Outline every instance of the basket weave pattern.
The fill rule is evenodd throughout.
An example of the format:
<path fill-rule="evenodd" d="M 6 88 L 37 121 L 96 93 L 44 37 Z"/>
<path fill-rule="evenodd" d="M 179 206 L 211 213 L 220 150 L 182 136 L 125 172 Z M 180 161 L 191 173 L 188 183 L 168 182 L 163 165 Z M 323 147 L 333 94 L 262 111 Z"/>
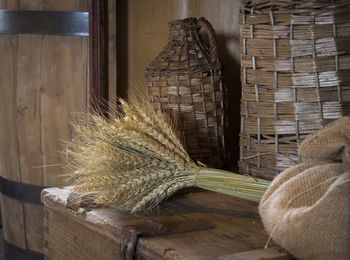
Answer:
<path fill-rule="evenodd" d="M 244 1 L 241 11 L 241 64 L 242 90 L 241 113 L 240 156 L 239 166 L 240 172 L 270 179 L 283 170 L 296 164 L 292 161 L 298 162 L 302 161 L 297 151 L 302 140 L 309 134 L 315 132 L 330 121 L 350 113 L 350 1 L 305 1 L 271 1 L 256 0 L 252 1 Z"/>
<path fill-rule="evenodd" d="M 167 112 L 174 114 L 179 120 L 180 129 L 184 134 L 186 148 L 192 159 L 200 161 L 214 167 L 221 167 L 223 159 L 224 137 L 224 102 L 220 64 L 217 55 L 216 40 L 214 31 L 208 22 L 203 18 L 199 20 L 192 18 L 184 19 L 171 22 L 170 27 L 171 32 L 168 44 L 165 48 L 147 68 L 145 74 L 148 91 L 148 95 L 152 104 Z M 199 30 L 202 27 L 207 30 L 210 43 L 210 49 L 200 37 Z"/>

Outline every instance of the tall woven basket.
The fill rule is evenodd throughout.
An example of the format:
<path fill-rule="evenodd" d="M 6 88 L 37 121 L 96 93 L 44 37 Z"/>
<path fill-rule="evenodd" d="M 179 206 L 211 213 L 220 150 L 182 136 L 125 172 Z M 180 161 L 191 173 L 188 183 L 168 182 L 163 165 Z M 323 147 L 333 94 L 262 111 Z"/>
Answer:
<path fill-rule="evenodd" d="M 350 0 L 330 1 L 321 0 L 317 1 L 300 0 L 296 1 L 276 1 L 255 0 L 244 1 L 241 10 L 241 64 L 242 90 L 241 113 L 240 156 L 239 166 L 240 172 L 270 179 L 283 170 L 303 160 L 297 154 L 298 148 L 302 140 L 309 134 L 315 132 L 330 121 L 350 113 Z"/>
<path fill-rule="evenodd" d="M 145 74 L 147 85 L 149 98 L 153 105 L 165 111 L 175 115 L 179 119 L 181 131 L 184 133 L 186 148 L 192 158 L 213 167 L 219 167 L 223 164 L 224 134 L 224 98 L 222 85 L 221 66 L 218 56 L 215 32 L 209 22 L 205 19 L 188 18 L 183 20 L 177 20 L 170 23 L 170 34 L 169 41 L 164 49 L 146 69 Z M 201 27 L 208 35 L 210 46 L 208 47 L 201 37 L 199 33 Z"/>

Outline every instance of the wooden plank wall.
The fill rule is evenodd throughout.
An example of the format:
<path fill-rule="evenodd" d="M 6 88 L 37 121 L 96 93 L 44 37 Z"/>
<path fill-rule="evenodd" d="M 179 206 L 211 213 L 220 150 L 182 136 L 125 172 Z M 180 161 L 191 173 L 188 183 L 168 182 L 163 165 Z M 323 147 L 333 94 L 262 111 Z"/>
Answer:
<path fill-rule="evenodd" d="M 125 98 L 132 96 L 139 93 L 145 93 L 144 74 L 144 70 L 166 45 L 169 34 L 168 25 L 169 21 L 189 17 L 195 17 L 199 18 L 203 16 L 211 22 L 217 34 L 219 50 L 219 56 L 222 61 L 224 68 L 224 84 L 228 87 L 229 125 L 226 136 L 229 154 L 229 159 L 230 169 L 235 169 L 238 159 L 239 149 L 239 134 L 240 116 L 239 112 L 240 98 L 240 76 L 239 21 L 239 8 L 242 0 L 126 0 L 117 0 L 117 14 L 118 78 L 118 95 Z"/>

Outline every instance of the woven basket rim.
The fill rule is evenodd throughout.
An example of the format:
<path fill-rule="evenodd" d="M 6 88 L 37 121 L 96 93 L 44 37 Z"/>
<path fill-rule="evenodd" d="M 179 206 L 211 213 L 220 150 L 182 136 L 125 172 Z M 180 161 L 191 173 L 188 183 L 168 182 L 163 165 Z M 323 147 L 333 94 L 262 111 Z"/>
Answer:
<path fill-rule="evenodd" d="M 241 7 L 241 11 L 245 12 L 256 13 L 276 11 L 299 14 L 308 14 L 329 15 L 329 12 L 333 13 L 334 10 L 347 12 L 350 11 L 346 8 L 344 9 L 342 8 L 350 3 L 350 0 L 310 0 L 312 1 L 306 0 L 267 0 L 243 0 L 243 3 Z"/>
<path fill-rule="evenodd" d="M 191 29 L 200 27 L 197 23 L 197 18 L 193 17 L 187 17 L 189 18 L 173 20 L 169 22 L 170 26 L 177 29 L 184 28 L 191 28 Z"/>

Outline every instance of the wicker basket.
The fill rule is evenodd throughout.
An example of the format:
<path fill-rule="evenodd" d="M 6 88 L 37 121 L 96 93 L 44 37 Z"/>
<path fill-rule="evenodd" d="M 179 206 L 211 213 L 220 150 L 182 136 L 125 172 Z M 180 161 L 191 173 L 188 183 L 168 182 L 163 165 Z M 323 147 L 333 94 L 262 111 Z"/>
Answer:
<path fill-rule="evenodd" d="M 185 142 L 187 150 L 192 158 L 213 167 L 220 167 L 223 162 L 224 134 L 224 101 L 222 85 L 221 66 L 218 57 L 215 33 L 208 21 L 203 18 L 198 20 L 194 18 L 188 18 L 184 20 L 177 20 L 170 23 L 170 34 L 169 41 L 165 48 L 147 68 L 145 74 L 148 90 L 148 95 L 154 106 L 158 107 L 167 112 L 174 113 L 179 120 L 180 124 L 180 129 L 184 134 Z M 209 39 L 210 47 L 209 49 L 200 36 L 199 31 L 201 27 L 207 32 Z"/>
<path fill-rule="evenodd" d="M 350 1 L 309 1 L 305 0 L 293 1 L 277 1 L 255 0 L 253 1 L 244 1 L 241 10 L 241 61 L 242 89 L 241 112 L 240 155 L 239 167 L 241 172 L 269 179 L 273 178 L 276 174 L 302 160 L 297 154 L 298 147 L 303 139 L 309 134 L 314 132 L 330 121 L 350 113 Z"/>

